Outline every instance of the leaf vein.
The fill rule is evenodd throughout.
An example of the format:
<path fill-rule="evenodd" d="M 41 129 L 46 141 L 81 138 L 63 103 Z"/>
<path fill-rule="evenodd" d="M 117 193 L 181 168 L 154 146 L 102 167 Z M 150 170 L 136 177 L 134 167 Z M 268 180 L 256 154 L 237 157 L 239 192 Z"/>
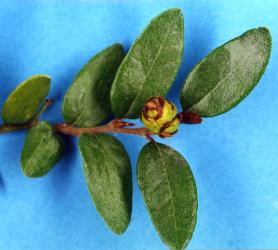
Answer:
<path fill-rule="evenodd" d="M 175 226 L 176 232 L 178 232 L 176 216 L 176 213 L 173 200 L 173 191 L 171 189 L 170 183 L 167 173 L 166 168 L 164 162 L 162 153 L 161 153 L 159 148 L 156 144 L 157 150 L 160 156 L 162 161 L 161 160 L 163 168 L 166 178 L 168 186 L 170 193 L 170 197 L 173 213 L 174 224 Z"/>
<path fill-rule="evenodd" d="M 137 98 L 140 94 L 141 93 L 144 86 L 147 81 L 149 76 L 151 73 L 154 66 L 156 62 L 159 58 L 164 44 L 168 33 L 171 27 L 172 26 L 168 25 L 167 31 L 160 44 L 159 49 L 155 58 L 152 63 L 148 72 L 145 78 L 145 79 L 144 83 L 140 86 L 140 89 L 136 95 L 132 104 L 131 104 L 129 109 L 127 113 L 125 114 L 129 114 L 130 110 L 132 110 L 133 107 L 135 103 Z"/>
<path fill-rule="evenodd" d="M 245 59 L 249 56 L 247 55 L 241 58 L 241 59 L 236 66 L 232 69 L 231 70 L 227 75 L 212 88 L 208 93 L 204 95 L 202 99 L 201 99 L 187 110 L 190 111 L 191 111 L 206 98 L 214 91 L 229 77 L 237 68 L 244 60 Z"/>

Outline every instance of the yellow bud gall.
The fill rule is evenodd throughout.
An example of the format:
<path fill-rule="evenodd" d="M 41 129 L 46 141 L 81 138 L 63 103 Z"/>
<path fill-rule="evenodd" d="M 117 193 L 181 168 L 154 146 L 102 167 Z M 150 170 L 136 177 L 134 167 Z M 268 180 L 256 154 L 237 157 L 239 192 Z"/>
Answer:
<path fill-rule="evenodd" d="M 172 133 L 176 132 L 178 128 L 180 123 L 179 118 L 175 118 L 169 125 L 168 127 L 164 129 L 164 132 L 168 133 Z"/>
<path fill-rule="evenodd" d="M 177 117 L 177 110 L 175 105 L 171 102 L 167 100 L 162 97 L 152 97 L 147 101 L 145 105 L 141 116 L 141 120 L 145 126 L 147 128 L 154 133 L 158 134 L 162 137 L 169 137 L 177 131 L 179 124 L 179 120 Z"/>

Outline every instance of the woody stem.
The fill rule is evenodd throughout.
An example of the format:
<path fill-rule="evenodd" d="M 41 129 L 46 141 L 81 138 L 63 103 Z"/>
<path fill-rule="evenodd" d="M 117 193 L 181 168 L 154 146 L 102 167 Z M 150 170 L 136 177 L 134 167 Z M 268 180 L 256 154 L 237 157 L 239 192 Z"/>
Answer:
<path fill-rule="evenodd" d="M 29 129 L 37 125 L 39 120 L 35 119 L 30 122 L 25 124 L 15 125 L 10 125 L 4 124 L 0 126 L 0 134 L 5 133 L 7 133 L 21 130 L 28 129 Z"/>
<path fill-rule="evenodd" d="M 150 135 L 154 134 L 149 130 L 146 128 L 126 128 L 123 122 L 118 119 L 116 119 L 105 125 L 96 127 L 88 128 L 78 128 L 66 123 L 54 125 L 53 127 L 55 131 L 59 133 L 66 134 L 74 136 L 79 136 L 84 133 L 89 134 L 99 134 L 111 132 L 112 133 L 132 134 L 135 135 L 142 136 L 149 139 Z M 128 123 L 127 126 L 129 126 Z"/>
<path fill-rule="evenodd" d="M 13 125 L 7 124 L 0 125 L 0 134 L 5 133 L 12 132 L 20 130 L 29 129 L 37 125 L 38 123 L 38 121 L 43 112 L 53 103 L 53 100 L 51 99 L 46 99 L 39 111 L 35 114 L 32 120 L 26 123 L 22 124 Z"/>
<path fill-rule="evenodd" d="M 130 123 L 126 123 L 118 119 L 116 119 L 105 125 L 96 127 L 88 128 L 83 128 L 75 127 L 69 124 L 64 123 L 60 124 L 56 124 L 52 126 L 55 132 L 74 136 L 80 136 L 80 135 L 85 133 L 90 134 L 95 134 L 110 133 L 108 132 L 114 133 L 131 134 L 135 135 L 142 136 L 150 140 L 151 140 L 151 137 L 150 137 L 153 133 L 149 130 L 146 128 L 128 128 L 125 126 L 131 126 L 131 124 Z M 35 119 L 30 122 L 25 124 L 17 125 L 9 125 L 3 124 L 5 125 L 0 126 L 0 134 L 2 133 L 6 133 L 25 129 L 29 129 L 37 125 L 39 120 Z"/>

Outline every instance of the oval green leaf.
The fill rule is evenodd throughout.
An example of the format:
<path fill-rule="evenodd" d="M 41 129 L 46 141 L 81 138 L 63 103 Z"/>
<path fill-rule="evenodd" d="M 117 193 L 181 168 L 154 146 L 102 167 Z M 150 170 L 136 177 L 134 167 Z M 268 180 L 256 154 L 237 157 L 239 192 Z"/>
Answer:
<path fill-rule="evenodd" d="M 215 116 L 226 112 L 235 106 L 250 93 L 257 84 L 265 70 L 268 63 L 271 51 L 271 36 L 267 28 L 256 28 L 248 31 L 236 38 L 228 42 L 209 53 L 192 71 L 186 80 L 181 93 L 181 103 L 184 110 L 192 112 L 204 117 Z"/>
<path fill-rule="evenodd" d="M 128 155 L 122 144 L 112 136 L 108 135 L 89 135 L 83 134 L 80 139 L 79 146 L 83 161 L 83 167 L 89 192 L 95 204 L 97 210 L 111 230 L 116 234 L 120 234 L 124 232 L 129 225 L 132 207 L 132 184 L 131 167 Z"/>
<path fill-rule="evenodd" d="M 122 45 L 118 44 L 115 44 L 102 51 L 91 59 L 78 74 L 65 96 L 62 109 L 64 120 L 68 123 L 73 124 L 79 127 L 92 127 L 97 125 L 109 117 L 112 113 L 110 105 L 110 91 L 111 85 L 117 70 L 124 57 L 124 53 Z"/>
<path fill-rule="evenodd" d="M 184 249 L 190 241 L 195 227 L 197 215 L 197 193 L 195 181 L 189 166 L 185 159 L 179 153 L 168 146 L 158 143 L 150 142 L 144 146 L 139 156 L 137 166 L 137 180 L 150 216 L 155 227 L 164 243 L 168 245 L 172 249 Z"/>
<path fill-rule="evenodd" d="M 174 80 L 182 59 L 184 40 L 183 17 L 180 9 L 171 9 L 164 12 L 155 18 L 150 23 L 132 46 L 122 63 L 117 73 L 111 89 L 111 105 L 114 114 L 118 117 L 138 118 L 147 99 L 153 96 L 164 96 L 166 95 Z"/>
<path fill-rule="evenodd" d="M 62 156 L 64 151 L 64 142 L 60 136 L 55 134 L 52 129 L 51 125 L 45 122 L 41 122 L 36 126 L 29 130 L 26 137 L 24 147 L 22 151 L 21 158 L 21 164 L 23 172 L 26 176 L 31 177 L 40 177 L 48 173 L 59 160 Z"/>
<path fill-rule="evenodd" d="M 6 101 L 3 107 L 2 112 L 2 118 L 5 123 L 11 125 L 22 124 L 26 123 L 32 119 L 35 115 L 42 102 L 43 102 L 49 91 L 51 78 L 46 75 L 35 75 L 21 83 L 11 94 Z"/>

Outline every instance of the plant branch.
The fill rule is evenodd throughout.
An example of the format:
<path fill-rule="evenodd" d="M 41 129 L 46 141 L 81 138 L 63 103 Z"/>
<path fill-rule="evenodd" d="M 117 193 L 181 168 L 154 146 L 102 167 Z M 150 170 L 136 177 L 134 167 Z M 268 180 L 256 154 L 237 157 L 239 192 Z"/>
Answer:
<path fill-rule="evenodd" d="M 69 124 L 65 123 L 58 124 L 52 125 L 55 132 L 79 137 L 80 135 L 85 133 L 90 134 L 117 133 L 138 135 L 146 138 L 147 139 L 152 141 L 154 139 L 150 136 L 155 134 L 148 129 L 144 127 L 140 128 L 129 128 L 130 126 L 134 126 L 134 124 L 123 121 L 120 119 L 115 119 L 108 123 L 108 124 L 96 127 L 88 128 L 83 128 L 75 127 Z M 31 121 L 25 124 L 15 125 L 11 125 L 3 124 L 0 128 L 0 133 L 6 133 L 25 129 L 29 129 L 37 125 L 39 118 L 46 108 L 51 105 L 53 101 L 51 99 L 47 99 L 44 104 L 38 112 Z M 202 118 L 195 114 L 187 112 L 182 112 L 177 115 L 179 118 L 181 123 L 193 124 L 197 124 L 202 122 Z"/>
<path fill-rule="evenodd" d="M 14 125 L 10 125 L 4 124 L 0 126 L 0 134 L 5 133 L 17 131 L 25 129 L 29 129 L 37 125 L 39 120 L 35 119 L 30 122 L 25 124 Z"/>
<path fill-rule="evenodd" d="M 142 136 L 149 140 L 153 140 L 151 136 L 153 134 L 149 129 L 145 128 L 126 128 L 134 125 L 134 124 L 123 121 L 119 119 L 116 119 L 105 125 L 97 127 L 87 128 L 79 128 L 65 123 L 52 125 L 55 132 L 75 136 L 79 136 L 84 133 L 91 134 L 113 133 L 131 134 L 135 135 Z M 30 129 L 38 124 L 37 115 L 33 120 L 28 123 L 24 124 L 16 125 L 9 125 L 3 124 L 5 125 L 0 126 L 0 134 L 5 133 L 12 132 L 25 129 Z"/>
<path fill-rule="evenodd" d="M 34 116 L 31 121 L 28 122 L 23 124 L 13 125 L 4 124 L 0 126 L 0 134 L 5 133 L 12 132 L 25 129 L 29 129 L 37 125 L 38 123 L 38 121 L 43 112 L 53 103 L 53 100 L 51 99 L 46 99 L 44 103 L 40 109 Z"/>
<path fill-rule="evenodd" d="M 97 127 L 87 128 L 81 128 L 75 127 L 69 124 L 64 123 L 55 125 L 53 127 L 55 131 L 59 133 L 66 134 L 74 136 L 80 136 L 80 135 L 85 133 L 90 134 L 100 134 L 109 132 L 116 133 L 131 134 L 135 135 L 142 136 L 150 140 L 152 140 L 151 135 L 153 134 L 149 129 L 145 128 L 127 128 L 128 126 L 132 126 L 135 124 L 124 122 L 118 119 L 116 119 L 105 125 Z"/>

